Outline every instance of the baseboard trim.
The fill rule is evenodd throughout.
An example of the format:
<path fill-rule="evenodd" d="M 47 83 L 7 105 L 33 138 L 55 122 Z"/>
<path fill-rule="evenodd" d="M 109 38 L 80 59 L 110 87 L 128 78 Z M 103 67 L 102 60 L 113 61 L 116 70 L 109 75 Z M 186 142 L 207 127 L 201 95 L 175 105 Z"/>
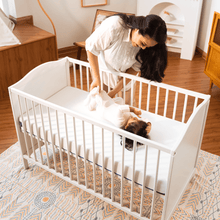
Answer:
<path fill-rule="evenodd" d="M 58 54 L 59 58 L 66 57 L 66 56 L 73 57 L 73 54 L 76 53 L 77 53 L 78 49 L 78 47 L 74 45 L 72 46 L 66 47 L 58 49 Z"/>
<path fill-rule="evenodd" d="M 33 25 L 33 16 L 31 15 L 22 17 L 16 18 L 10 15 L 9 18 L 17 25 L 28 24 Z"/>
<path fill-rule="evenodd" d="M 207 53 L 203 51 L 203 50 L 198 47 L 196 47 L 196 51 L 200 53 L 202 56 L 202 58 L 206 60 L 207 54 Z"/>

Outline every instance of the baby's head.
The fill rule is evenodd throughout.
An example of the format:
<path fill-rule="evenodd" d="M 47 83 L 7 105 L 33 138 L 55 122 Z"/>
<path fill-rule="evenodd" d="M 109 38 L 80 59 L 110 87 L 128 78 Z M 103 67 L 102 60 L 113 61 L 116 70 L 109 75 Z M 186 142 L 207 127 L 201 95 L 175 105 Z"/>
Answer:
<path fill-rule="evenodd" d="M 125 130 L 129 132 L 133 133 L 146 138 L 150 138 L 149 137 L 148 135 L 151 129 L 151 124 L 150 122 L 146 123 L 146 122 L 135 117 L 131 117 L 128 121 L 124 129 Z M 125 148 L 130 151 L 134 150 L 133 149 L 133 140 L 129 139 L 130 138 L 125 138 Z M 138 144 L 140 144 L 139 142 Z"/>

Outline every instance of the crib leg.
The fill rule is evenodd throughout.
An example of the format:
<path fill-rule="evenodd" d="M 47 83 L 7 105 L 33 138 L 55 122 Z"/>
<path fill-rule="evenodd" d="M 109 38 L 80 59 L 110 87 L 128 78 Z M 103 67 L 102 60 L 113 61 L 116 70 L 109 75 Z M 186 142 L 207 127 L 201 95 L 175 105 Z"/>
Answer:
<path fill-rule="evenodd" d="M 24 169 L 28 169 L 29 168 L 28 161 L 28 160 L 22 157 L 23 161 Z"/>
<path fill-rule="evenodd" d="M 28 169 L 29 165 L 28 164 L 28 160 L 23 157 L 25 156 L 23 156 L 25 151 L 22 147 L 22 145 L 20 145 L 21 155 L 23 163 L 24 169 Z"/>
<path fill-rule="evenodd" d="M 25 149 L 29 146 L 31 146 L 30 139 L 30 138 L 25 139 L 27 140 L 27 143 L 26 143 L 25 144 L 24 136 L 21 131 L 20 133 L 19 131 L 20 136 L 19 137 L 19 143 L 21 152 L 21 156 L 23 161 L 24 169 L 28 169 L 29 165 L 28 164 L 28 160 L 24 158 L 24 155 L 27 155 L 27 149 Z M 27 146 L 25 145 L 27 144 Z"/>
<path fill-rule="evenodd" d="M 28 160 L 24 158 L 24 156 L 22 155 L 24 155 L 26 151 L 24 147 L 24 145 L 23 147 L 21 141 L 20 144 L 20 150 L 23 163 L 24 169 L 28 169 L 29 165 L 28 167 Z"/>

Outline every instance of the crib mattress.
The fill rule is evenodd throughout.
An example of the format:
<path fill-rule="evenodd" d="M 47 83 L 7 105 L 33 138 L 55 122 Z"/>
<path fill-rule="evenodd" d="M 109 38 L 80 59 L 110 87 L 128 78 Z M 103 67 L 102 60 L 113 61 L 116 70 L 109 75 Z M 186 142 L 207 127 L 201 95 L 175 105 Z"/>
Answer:
<path fill-rule="evenodd" d="M 152 123 L 152 127 L 150 135 L 150 139 L 154 141 L 166 145 L 168 149 L 172 149 L 180 138 L 183 130 L 186 125 L 183 123 L 144 111 L 142 111 L 142 117 L 147 118 Z M 89 111 L 85 106 L 83 102 L 86 99 L 88 92 L 72 87 L 66 87 L 46 100 L 50 102 L 71 110 L 81 115 L 103 123 L 112 126 L 111 123 L 99 117 L 96 111 Z M 112 132 L 104 130 L 105 163 L 104 167 L 111 170 L 112 145 L 112 141 L 114 141 L 114 160 L 117 165 L 115 172 L 120 175 L 121 171 L 122 152 L 121 139 L 118 134 L 114 134 L 112 139 Z M 165 193 L 168 174 L 169 169 L 170 155 L 164 152 L 161 152 L 159 165 L 157 191 L 161 193 Z M 156 166 L 157 150 L 150 147 L 148 149 L 146 176 L 146 187 L 153 188 Z M 142 184 L 143 170 L 145 151 L 144 146 L 138 146 L 137 148 L 135 164 L 135 182 Z M 98 165 L 102 166 L 101 154 L 102 152 L 102 130 L 100 127 L 94 126 L 94 137 L 95 151 Z M 85 130 L 85 144 L 87 151 L 87 158 L 91 161 L 93 160 L 92 149 L 92 126 L 90 123 L 84 122 Z M 78 154 L 84 158 L 82 127 L 82 121 L 76 117 L 75 121 L 76 133 L 76 141 L 78 149 Z M 126 167 L 125 171 L 125 175 L 129 180 L 132 177 L 133 153 L 129 151 L 125 150 L 124 162 Z M 58 113 L 60 135 L 62 142 L 62 147 L 67 150 L 67 142 L 65 136 L 65 126 L 63 113 Z M 52 124 L 52 132 L 54 135 L 55 145 L 59 146 L 57 131 L 56 119 L 54 110 L 50 109 L 50 112 Z M 49 129 L 48 114 L 47 109 L 42 108 L 47 141 L 51 142 L 50 127 Z M 72 117 L 67 116 L 67 126 L 69 142 L 74 143 L 74 138 L 73 121 Z M 37 127 L 39 127 L 40 135 L 42 139 L 44 139 L 40 113 L 40 109 L 36 107 L 37 121 Z M 32 108 L 29 113 L 33 134 L 37 136 Z M 29 124 L 27 118 L 27 113 L 23 114 L 23 119 L 26 125 L 27 132 L 30 132 Z M 71 144 L 71 152 L 75 153 L 74 144 Z M 19 120 L 22 128 L 22 120 L 20 116 Z"/>

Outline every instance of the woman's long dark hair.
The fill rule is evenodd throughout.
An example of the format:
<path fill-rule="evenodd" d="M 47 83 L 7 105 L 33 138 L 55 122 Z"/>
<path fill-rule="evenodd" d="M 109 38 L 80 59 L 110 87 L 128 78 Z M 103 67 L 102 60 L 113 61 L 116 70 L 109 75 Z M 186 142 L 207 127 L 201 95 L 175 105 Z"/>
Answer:
<path fill-rule="evenodd" d="M 148 47 L 144 49 L 140 49 L 136 56 L 136 60 L 141 63 L 141 77 L 154 81 L 161 82 L 167 65 L 167 49 L 165 44 L 167 37 L 167 30 L 165 22 L 159 16 L 152 14 L 145 16 L 147 17 L 141 16 L 135 16 L 133 15 L 129 16 L 125 14 L 117 14 L 123 21 L 125 27 L 133 30 L 138 28 L 140 35 L 144 36 L 148 35 L 151 38 L 155 40 L 158 44 L 152 47 Z"/>

